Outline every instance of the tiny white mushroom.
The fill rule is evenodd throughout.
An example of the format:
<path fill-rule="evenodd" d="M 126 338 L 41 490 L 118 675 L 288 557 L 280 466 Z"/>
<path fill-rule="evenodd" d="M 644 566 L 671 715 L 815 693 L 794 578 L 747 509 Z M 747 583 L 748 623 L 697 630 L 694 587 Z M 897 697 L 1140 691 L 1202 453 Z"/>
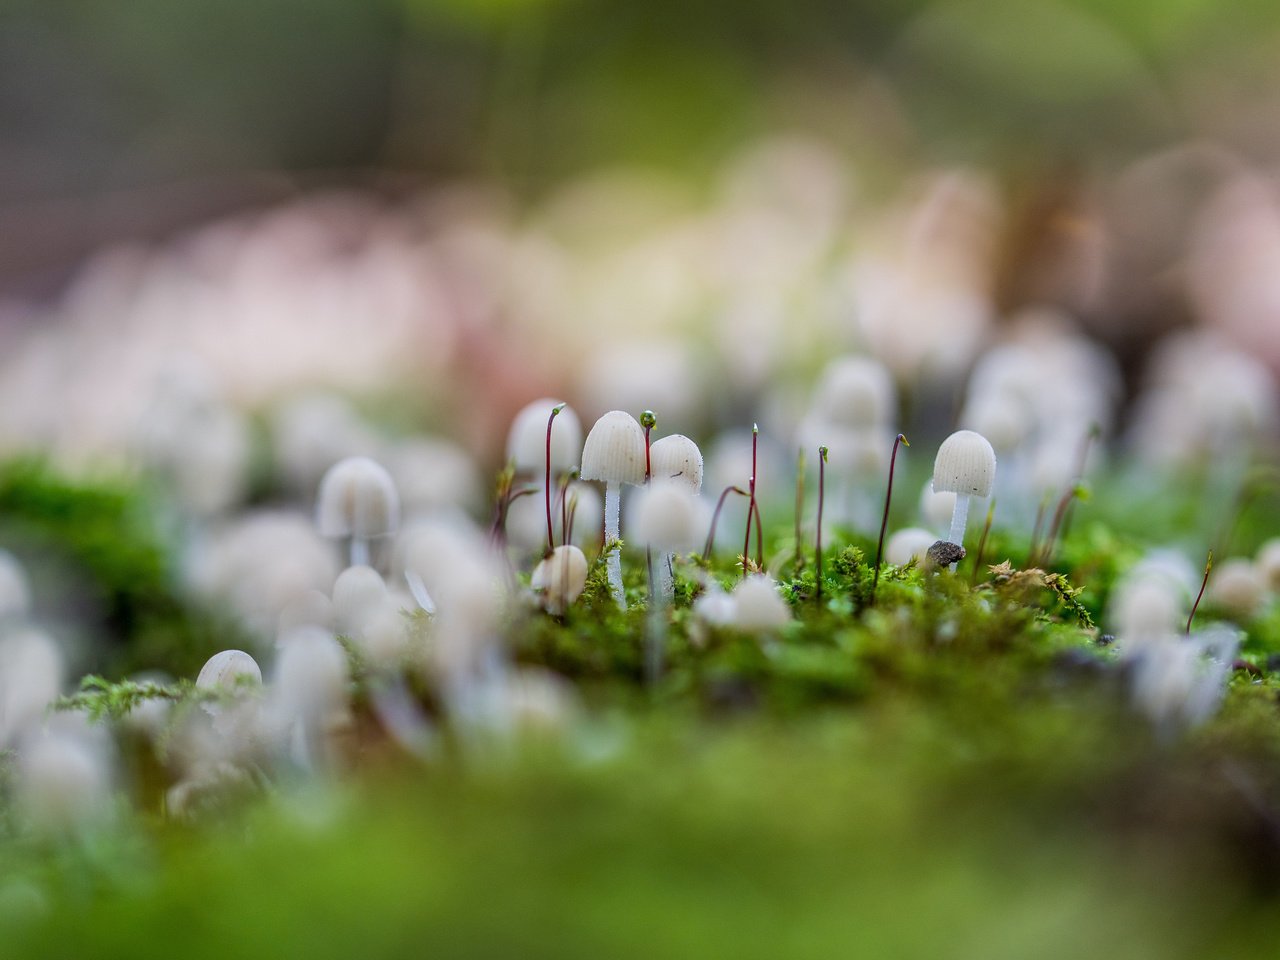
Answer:
<path fill-rule="evenodd" d="M 389 473 L 377 462 L 367 457 L 350 457 L 333 465 L 322 478 L 317 498 L 317 528 L 323 537 L 350 539 L 350 565 L 369 565 L 369 542 L 375 538 L 394 534 L 399 524 L 399 496 Z"/>
<path fill-rule="evenodd" d="M 644 432 L 639 423 L 628 413 L 616 410 L 605 414 L 595 423 L 585 441 L 581 461 L 581 479 L 602 481 L 606 484 L 605 503 L 605 536 L 606 548 L 620 537 L 620 488 L 623 483 L 638 485 L 645 480 L 645 443 Z M 608 577 L 615 601 L 622 610 L 626 608 L 619 551 L 614 548 L 609 551 L 607 562 Z"/>
<path fill-rule="evenodd" d="M 985 498 L 990 496 L 996 472 L 996 458 L 991 443 L 974 431 L 962 430 L 954 433 L 943 442 L 936 456 L 932 486 L 935 492 L 953 492 L 957 496 L 948 541 L 962 547 L 970 501 L 972 497 Z"/>
<path fill-rule="evenodd" d="M 531 579 L 531 586 L 537 595 L 542 608 L 553 615 L 560 616 L 579 598 L 585 587 L 588 565 L 584 554 L 577 546 L 561 545 L 555 549 L 535 567 Z"/>

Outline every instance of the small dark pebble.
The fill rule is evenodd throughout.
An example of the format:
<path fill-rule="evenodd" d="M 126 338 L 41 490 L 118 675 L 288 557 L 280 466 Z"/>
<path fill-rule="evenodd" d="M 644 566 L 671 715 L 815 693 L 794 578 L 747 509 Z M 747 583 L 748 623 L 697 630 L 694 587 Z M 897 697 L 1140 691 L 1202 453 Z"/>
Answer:
<path fill-rule="evenodd" d="M 1112 645 L 1115 641 L 1115 636 L 1110 634 L 1100 634 L 1095 641 L 1096 645 L 1105 647 Z"/>
<path fill-rule="evenodd" d="M 965 549 L 960 545 L 947 541 L 938 540 L 927 550 L 927 558 L 929 563 L 939 568 L 949 566 L 962 560 L 966 555 Z"/>

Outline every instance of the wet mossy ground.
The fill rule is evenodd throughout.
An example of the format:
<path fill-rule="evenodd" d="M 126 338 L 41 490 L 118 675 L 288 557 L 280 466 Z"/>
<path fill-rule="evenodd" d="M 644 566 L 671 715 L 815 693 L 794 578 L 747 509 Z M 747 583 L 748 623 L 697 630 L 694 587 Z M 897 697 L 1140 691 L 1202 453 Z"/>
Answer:
<path fill-rule="evenodd" d="M 631 610 L 618 612 L 597 567 L 583 601 L 560 619 L 523 607 L 512 614 L 507 639 L 518 663 L 549 668 L 575 684 L 583 716 L 564 733 L 458 747 L 420 764 L 380 745 L 357 751 L 342 785 L 275 783 L 219 816 L 191 825 L 159 817 L 161 783 L 126 742 L 121 761 L 134 792 L 110 827 L 58 841 L 32 837 L 6 821 L 0 841 L 0 913 L 5 957 L 102 956 L 514 957 L 688 956 L 1125 957 L 1270 956 L 1280 913 L 1280 688 L 1266 664 L 1280 648 L 1280 614 L 1273 606 L 1250 625 L 1220 714 L 1206 726 L 1162 736 L 1129 703 L 1126 671 L 1107 641 L 1103 612 L 1117 574 L 1168 531 L 1143 531 L 1101 491 L 1078 514 L 1046 571 L 1062 581 L 1029 574 L 1026 538 L 994 529 L 979 567 L 969 557 L 954 574 L 885 566 L 872 603 L 874 543 L 859 534 L 830 537 L 820 599 L 813 560 L 777 570 L 796 622 L 765 638 L 695 626 L 688 604 L 706 575 L 730 587 L 740 573 L 730 556 L 681 565 L 660 681 L 645 681 L 646 579 L 641 561 L 625 564 Z M 0 529 L 24 550 L 39 542 L 108 602 L 109 651 L 94 667 L 114 679 L 141 665 L 188 675 L 225 634 L 209 611 L 194 608 L 177 587 L 173 556 L 135 489 L 74 486 L 28 464 L 0 476 Z M 767 531 L 767 546 L 785 551 L 790 530 Z M 1255 545 L 1270 532 L 1252 525 L 1237 535 Z"/>

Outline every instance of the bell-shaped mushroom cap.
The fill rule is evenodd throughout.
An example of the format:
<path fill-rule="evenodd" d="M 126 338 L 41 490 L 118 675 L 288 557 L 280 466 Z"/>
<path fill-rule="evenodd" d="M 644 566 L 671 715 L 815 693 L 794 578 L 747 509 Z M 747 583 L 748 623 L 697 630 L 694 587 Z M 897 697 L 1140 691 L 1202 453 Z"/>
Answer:
<path fill-rule="evenodd" d="M 956 493 L 952 492 L 935 490 L 931 481 L 926 481 L 922 490 L 919 506 L 920 517 L 924 523 L 931 528 L 938 529 L 945 528 L 949 523 L 955 508 Z"/>
<path fill-rule="evenodd" d="M 705 535 L 709 519 L 705 516 L 701 501 L 682 481 L 655 479 L 640 490 L 631 502 L 628 527 L 630 536 L 636 543 L 662 551 L 679 552 L 693 550 Z"/>
<path fill-rule="evenodd" d="M 823 420 L 845 427 L 863 427 L 880 426 L 891 422 L 896 414 L 896 392 L 891 375 L 884 365 L 870 357 L 853 355 L 836 359 L 825 368 L 814 396 L 813 409 Z"/>
<path fill-rule="evenodd" d="M 517 471 L 541 473 L 546 467 L 546 431 L 551 412 L 561 401 L 543 398 L 531 402 L 521 409 L 512 422 L 506 445 L 506 455 Z M 583 437 L 581 422 L 571 407 L 566 404 L 554 420 L 551 438 L 551 467 L 554 473 L 566 472 L 578 466 L 578 455 L 582 451 Z"/>
<path fill-rule="evenodd" d="M 588 567 L 585 555 L 577 546 L 563 545 L 555 548 L 551 555 L 543 559 L 534 569 L 531 579 L 531 587 L 538 596 L 540 605 L 548 612 L 554 615 L 560 615 L 579 598 L 585 587 Z"/>
<path fill-rule="evenodd" d="M 933 480 L 934 492 L 949 492 L 986 498 L 991 494 L 996 468 L 996 458 L 992 445 L 981 435 L 971 430 L 961 430 L 954 433 L 943 442 L 936 456 Z"/>
<path fill-rule="evenodd" d="M 350 457 L 332 465 L 321 480 L 317 500 L 317 525 L 322 537 L 349 537 L 368 538 L 394 533 L 399 523 L 399 496 L 389 473 L 378 462 L 366 457 Z"/>
<path fill-rule="evenodd" d="M 258 684 L 262 679 L 261 670 L 253 657 L 243 651 L 232 649 L 217 653 L 205 663 L 197 677 L 196 686 L 201 689 L 227 689 L 233 687 L 241 677 L 248 677 Z"/>
<path fill-rule="evenodd" d="M 587 437 L 582 453 L 580 477 L 585 480 L 596 480 L 612 483 L 642 484 L 645 477 L 645 443 L 644 432 L 639 423 L 628 413 L 616 410 L 605 414 L 595 423 Z"/>
<path fill-rule="evenodd" d="M 664 437 L 652 443 L 650 450 L 651 475 L 653 479 L 671 480 L 686 484 L 695 495 L 701 490 L 703 475 L 703 460 L 701 452 L 696 443 L 687 437 L 677 434 Z"/>

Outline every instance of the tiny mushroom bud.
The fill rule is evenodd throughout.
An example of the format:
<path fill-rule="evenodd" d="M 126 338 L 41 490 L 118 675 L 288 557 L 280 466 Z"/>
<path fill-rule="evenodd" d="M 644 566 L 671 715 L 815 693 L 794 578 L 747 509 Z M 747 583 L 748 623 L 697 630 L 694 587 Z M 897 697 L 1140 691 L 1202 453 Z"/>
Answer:
<path fill-rule="evenodd" d="M 583 480 L 598 480 L 606 483 L 605 506 L 605 546 L 619 539 L 620 489 L 621 483 L 642 484 L 645 478 L 645 442 L 643 429 L 631 415 L 617 410 L 607 413 L 598 420 L 588 435 L 583 449 L 580 475 Z M 626 608 L 619 553 L 617 548 L 610 550 L 607 562 L 608 577 L 615 601 L 622 610 Z"/>
<path fill-rule="evenodd" d="M 962 546 L 970 499 L 974 497 L 985 498 L 991 494 L 996 470 L 996 457 L 991 444 L 975 431 L 961 430 L 948 437 L 941 445 L 936 456 L 932 486 L 935 492 L 952 492 L 957 495 L 948 542 Z"/>
<path fill-rule="evenodd" d="M 395 533 L 399 523 L 399 496 L 389 473 L 375 461 L 367 457 L 350 457 L 333 465 L 321 480 L 317 500 L 317 526 L 322 536 L 332 538 L 351 538 L 350 565 L 369 565 L 369 540 Z"/>
<path fill-rule="evenodd" d="M 555 549 L 535 567 L 531 579 L 531 586 L 537 595 L 542 608 L 553 615 L 560 616 L 579 598 L 585 587 L 588 566 L 585 556 L 577 546 L 561 545 Z"/>

